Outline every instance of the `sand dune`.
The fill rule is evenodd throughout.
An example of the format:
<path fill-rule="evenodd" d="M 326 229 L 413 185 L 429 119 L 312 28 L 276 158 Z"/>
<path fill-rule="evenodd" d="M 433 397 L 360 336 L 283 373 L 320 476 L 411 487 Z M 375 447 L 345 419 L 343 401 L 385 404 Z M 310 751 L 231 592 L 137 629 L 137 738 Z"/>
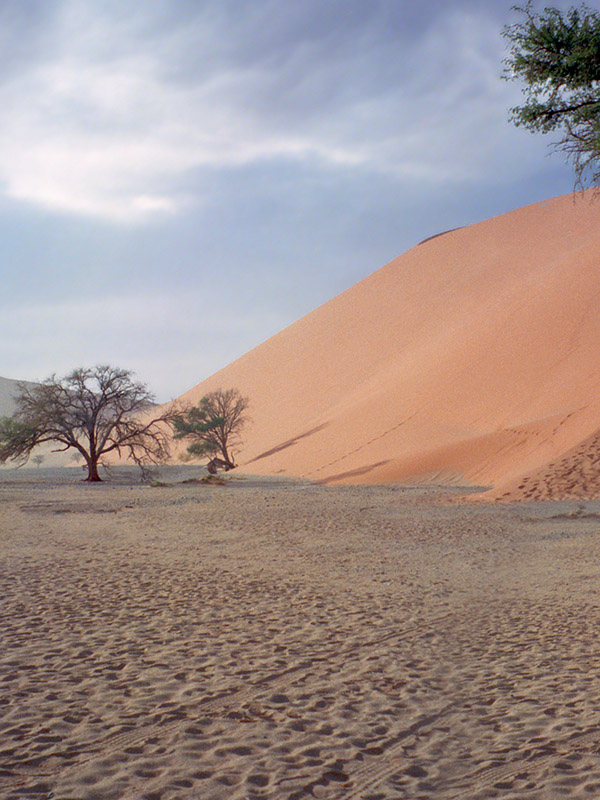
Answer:
<path fill-rule="evenodd" d="M 508 498 L 520 493 L 521 478 L 543 471 L 593 436 L 600 427 L 600 316 L 597 312 L 600 296 L 600 204 L 587 195 L 569 195 L 520 209 L 484 222 L 431 237 L 184 394 L 183 399 L 194 402 L 213 388 L 236 386 L 251 398 L 253 425 L 237 458 L 247 473 L 296 475 L 329 483 L 371 483 L 421 480 L 470 483 L 495 487 L 490 496 Z M 537 485 L 536 496 L 560 496 L 564 482 L 547 477 Z M 594 482 L 569 487 L 569 496 L 599 494 Z"/>

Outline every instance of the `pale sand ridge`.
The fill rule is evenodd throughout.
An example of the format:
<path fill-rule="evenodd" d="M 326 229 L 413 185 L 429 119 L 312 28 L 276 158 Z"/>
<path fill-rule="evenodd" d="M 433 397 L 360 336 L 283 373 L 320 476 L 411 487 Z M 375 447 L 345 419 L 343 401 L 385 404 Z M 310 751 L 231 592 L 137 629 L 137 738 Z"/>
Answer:
<path fill-rule="evenodd" d="M 0 416 L 9 416 L 13 414 L 15 410 L 15 406 L 14 397 L 18 389 L 18 381 L 1 377 L 0 378 Z"/>
<path fill-rule="evenodd" d="M 0 377 L 0 417 L 5 416 L 10 416 L 15 412 L 16 408 L 14 398 L 17 393 L 19 383 L 25 383 L 31 387 L 36 384 L 28 381 L 21 382 L 16 380 Z M 35 454 L 43 455 L 45 466 L 65 466 L 72 465 L 72 451 L 68 453 L 60 452 L 55 452 L 56 448 L 53 444 L 40 445 L 35 451 Z M 8 462 L 8 467 L 12 466 L 12 462 Z"/>
<path fill-rule="evenodd" d="M 213 388 L 235 386 L 251 398 L 253 423 L 238 458 L 245 471 L 258 474 L 284 474 L 328 482 L 363 483 L 426 480 L 469 483 L 495 487 L 490 497 L 520 496 L 520 478 L 543 470 L 600 430 L 600 268 L 600 204 L 585 194 L 556 198 L 426 240 L 186 393 L 182 398 L 194 402 Z M 536 496 L 564 496 L 564 482 L 544 480 Z M 568 494 L 599 495 L 599 486 L 587 482 L 588 490 L 569 488 Z"/>

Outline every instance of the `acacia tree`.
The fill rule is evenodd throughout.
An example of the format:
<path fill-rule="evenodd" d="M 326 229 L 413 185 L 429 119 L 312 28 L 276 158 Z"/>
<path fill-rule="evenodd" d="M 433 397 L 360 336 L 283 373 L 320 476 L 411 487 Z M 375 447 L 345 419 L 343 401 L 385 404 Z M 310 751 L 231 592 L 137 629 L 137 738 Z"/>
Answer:
<path fill-rule="evenodd" d="M 173 424 L 175 439 L 191 439 L 192 443 L 187 448 L 188 453 L 195 456 L 222 457 L 224 469 L 232 469 L 236 466 L 232 449 L 240 444 L 240 435 L 249 420 L 246 412 L 249 406 L 248 398 L 243 396 L 236 388 L 226 390 L 218 389 L 202 397 L 197 405 L 174 417 Z"/>
<path fill-rule="evenodd" d="M 531 0 L 523 7 L 513 7 L 525 16 L 521 22 L 504 28 L 504 35 L 510 44 L 509 54 L 505 61 L 505 79 L 523 81 L 524 104 L 511 109 L 511 121 L 533 132 L 557 132 L 560 138 L 553 145 L 554 149 L 563 152 L 574 166 L 577 186 L 582 188 L 586 183 L 597 184 L 600 180 L 600 13 L 583 6 L 579 8 L 573 7 L 564 13 L 554 8 L 546 8 L 539 14 L 533 13 Z"/>
<path fill-rule="evenodd" d="M 128 455 L 137 465 L 157 464 L 165 460 L 169 453 L 170 427 L 175 411 L 172 406 L 154 415 L 150 413 L 155 400 L 145 384 L 132 380 L 133 372 L 101 364 L 93 368 L 78 368 L 63 378 L 52 376 L 40 384 L 19 383 L 16 398 L 16 410 L 12 416 L 0 418 L 0 463 L 11 460 L 19 465 L 26 463 L 35 447 L 45 442 L 58 443 L 57 452 L 73 449 L 85 460 L 88 470 L 87 481 L 101 481 L 98 472 L 98 464 L 101 457 L 111 452 Z"/>

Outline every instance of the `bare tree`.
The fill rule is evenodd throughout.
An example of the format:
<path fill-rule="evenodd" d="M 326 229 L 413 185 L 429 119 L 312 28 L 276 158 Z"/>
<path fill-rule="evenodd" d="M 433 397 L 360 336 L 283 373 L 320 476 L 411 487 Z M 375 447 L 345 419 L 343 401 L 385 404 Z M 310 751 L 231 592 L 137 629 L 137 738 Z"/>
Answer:
<path fill-rule="evenodd" d="M 202 397 L 199 403 L 182 414 L 175 416 L 173 423 L 175 439 L 191 439 L 193 443 L 188 446 L 187 450 L 191 455 L 213 457 L 209 463 L 209 471 L 216 471 L 217 465 L 227 470 L 235 468 L 234 450 L 241 442 L 240 434 L 250 420 L 246 413 L 250 402 L 236 388 L 227 390 L 219 389 Z"/>
<path fill-rule="evenodd" d="M 57 451 L 75 449 L 85 461 L 88 469 L 87 481 L 100 481 L 98 467 L 101 457 L 109 453 L 125 454 L 141 467 L 162 462 L 169 456 L 170 429 L 176 409 L 173 405 L 152 415 L 154 398 L 145 384 L 133 380 L 131 371 L 105 365 L 92 368 L 78 368 L 63 378 L 52 376 L 40 384 L 30 385 L 20 382 L 16 398 L 16 411 L 12 416 L 0 418 L 0 463 L 11 460 L 18 464 L 26 463 L 35 447 L 44 442 L 58 443 Z"/>

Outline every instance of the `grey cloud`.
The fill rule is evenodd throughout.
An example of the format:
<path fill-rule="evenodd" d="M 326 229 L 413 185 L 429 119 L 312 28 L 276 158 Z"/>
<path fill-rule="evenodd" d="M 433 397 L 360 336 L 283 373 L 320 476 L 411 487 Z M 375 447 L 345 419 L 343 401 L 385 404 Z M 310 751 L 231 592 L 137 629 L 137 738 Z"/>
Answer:
<path fill-rule="evenodd" d="M 517 136 L 506 123 L 506 109 L 516 97 L 516 90 L 499 80 L 502 47 L 496 3 L 456 2 L 441 7 L 387 0 L 366 4 L 363 0 L 309 1 L 290 4 L 272 0 L 168 3 L 65 0 L 50 5 L 45 35 L 39 24 L 31 38 L 40 44 L 38 57 L 0 83 L 0 179 L 11 197 L 67 212 L 137 222 L 203 203 L 201 188 L 188 180 L 193 171 L 236 167 L 265 160 L 319 163 L 324 169 L 356 168 L 394 173 L 398 180 L 439 182 L 478 179 L 485 170 L 492 182 L 505 180 L 508 165 L 526 170 L 531 148 L 525 144 L 515 158 Z M 28 18 L 16 15 L 12 22 L 15 32 Z"/>
<path fill-rule="evenodd" d="M 570 189 L 570 174 L 552 160 L 544 161 L 544 140 L 513 129 L 505 117 L 519 90 L 499 80 L 502 53 L 501 26 L 511 18 L 509 3 L 457 0 L 446 3 L 363 0 L 209 0 L 102 0 L 7 0 L 0 5 L 0 37 L 6 56 L 0 64 L 0 261 L 3 269 L 1 375 L 35 379 L 85 363 L 111 361 L 135 368 L 167 400 L 427 236 Z M 209 335 L 220 319 L 225 323 L 216 340 Z"/>

